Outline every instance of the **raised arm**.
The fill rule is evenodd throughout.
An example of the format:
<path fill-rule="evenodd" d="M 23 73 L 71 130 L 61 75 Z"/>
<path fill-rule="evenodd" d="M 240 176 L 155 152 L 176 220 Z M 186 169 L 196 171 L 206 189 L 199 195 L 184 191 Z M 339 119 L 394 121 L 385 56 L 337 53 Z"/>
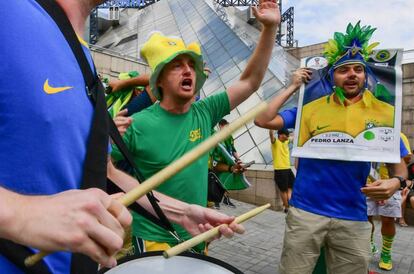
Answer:
<path fill-rule="evenodd" d="M 149 81 L 150 75 L 145 74 L 133 78 L 121 80 L 115 79 L 110 81 L 109 84 L 110 89 L 111 87 L 111 92 L 116 92 L 122 90 L 126 88 L 131 88 L 137 86 L 145 86 L 149 85 Z"/>
<path fill-rule="evenodd" d="M 280 129 L 284 127 L 283 120 L 278 114 L 279 110 L 283 105 L 300 87 L 304 83 L 308 82 L 311 77 L 311 70 L 304 68 L 299 68 L 293 73 L 291 82 L 287 88 L 283 90 L 275 97 L 271 101 L 266 111 L 256 117 L 254 121 L 255 124 L 260 127 L 270 129 Z"/>
<path fill-rule="evenodd" d="M 230 108 L 233 109 L 249 97 L 254 91 L 258 89 L 263 79 L 268 66 L 275 40 L 276 32 L 277 28 L 280 23 L 280 15 L 279 8 L 275 0 L 261 0 L 259 3 L 259 8 L 252 7 L 253 12 L 258 21 L 262 23 L 262 29 L 259 41 L 245 69 L 242 73 L 240 79 L 227 89 L 230 103 Z"/>

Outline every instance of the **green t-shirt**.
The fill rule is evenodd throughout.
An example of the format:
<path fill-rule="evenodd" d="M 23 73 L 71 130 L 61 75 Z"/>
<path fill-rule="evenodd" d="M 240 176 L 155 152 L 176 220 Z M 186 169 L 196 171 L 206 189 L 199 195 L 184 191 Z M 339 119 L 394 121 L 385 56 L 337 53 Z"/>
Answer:
<path fill-rule="evenodd" d="M 176 160 L 205 140 L 211 135 L 211 128 L 224 116 L 230 113 L 229 99 L 225 91 L 193 103 L 188 113 L 182 114 L 173 114 L 161 108 L 158 103 L 132 116 L 133 121 L 123 138 L 134 159 L 135 163 L 146 179 L 150 177 Z M 207 206 L 207 178 L 208 152 L 186 168 L 159 186 L 157 191 L 186 202 L 203 206 Z M 174 246 L 178 242 L 166 231 L 137 214 L 133 214 L 133 235 L 152 241 L 169 243 Z M 190 235 L 180 226 L 173 224 L 174 228 L 183 239 L 189 239 Z M 115 161 L 123 158 L 115 145 L 111 154 Z"/>
<path fill-rule="evenodd" d="M 222 143 L 226 149 L 229 154 L 233 157 L 235 156 L 233 155 L 236 151 L 235 147 L 234 146 L 234 140 L 232 136 L 229 136 L 229 137 L 222 142 Z"/>

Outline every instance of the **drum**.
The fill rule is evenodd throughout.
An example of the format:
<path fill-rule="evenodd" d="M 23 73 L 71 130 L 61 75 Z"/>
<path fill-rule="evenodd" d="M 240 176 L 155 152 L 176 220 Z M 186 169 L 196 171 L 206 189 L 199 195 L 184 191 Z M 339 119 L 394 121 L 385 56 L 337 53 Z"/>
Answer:
<path fill-rule="evenodd" d="M 100 269 L 99 274 L 105 273 L 106 274 L 158 274 L 162 273 L 177 274 L 193 273 L 202 274 L 227 274 L 231 273 L 242 274 L 243 272 L 228 264 L 215 258 L 203 255 L 186 252 L 168 259 L 165 259 L 160 251 L 155 252 L 149 252 L 140 254 L 140 255 L 128 257 L 120 260 L 118 265 L 111 269 Z"/>

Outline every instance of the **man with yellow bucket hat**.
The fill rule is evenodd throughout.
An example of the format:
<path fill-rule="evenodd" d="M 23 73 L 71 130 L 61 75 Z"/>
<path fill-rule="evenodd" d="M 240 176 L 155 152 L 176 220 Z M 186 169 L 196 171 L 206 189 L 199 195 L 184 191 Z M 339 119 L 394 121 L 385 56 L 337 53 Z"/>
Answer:
<path fill-rule="evenodd" d="M 132 116 L 134 120 L 124 136 L 124 140 L 132 153 L 135 162 L 146 178 L 154 174 L 208 138 L 211 134 L 211 128 L 219 122 L 221 118 L 250 96 L 260 85 L 268 66 L 275 40 L 276 29 L 280 22 L 279 8 L 275 0 L 262 0 L 257 8 L 253 7 L 253 12 L 258 21 L 263 25 L 260 37 L 257 46 L 239 80 L 222 92 L 217 93 L 202 100 L 194 102 L 194 98 L 199 92 L 207 78 L 203 71 L 203 59 L 199 45 L 195 42 L 186 46 L 182 39 L 163 36 L 161 33 L 154 33 L 144 45 L 141 50 L 141 55 L 148 63 L 151 69 L 150 86 L 153 93 L 160 102 Z M 207 206 L 207 170 L 208 154 L 201 158 L 167 181 L 156 190 L 184 202 Z M 134 215 L 133 228 L 133 235 L 137 241 L 140 251 L 163 250 L 178 243 L 168 232 L 138 215 Z M 179 236 L 183 241 L 189 239 L 190 235 L 181 227 L 177 225 L 173 225 Z M 121 159 L 118 149 L 114 148 L 112 155 L 115 161 Z M 194 249 L 199 252 L 203 252 L 206 247 L 203 243 Z M 202 229 L 209 229 L 212 225 L 207 225 Z"/>

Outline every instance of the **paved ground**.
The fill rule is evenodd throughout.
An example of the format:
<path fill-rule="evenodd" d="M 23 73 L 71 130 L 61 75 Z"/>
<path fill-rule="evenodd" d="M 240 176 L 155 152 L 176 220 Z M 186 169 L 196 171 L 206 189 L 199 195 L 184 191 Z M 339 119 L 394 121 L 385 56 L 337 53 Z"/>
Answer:
<path fill-rule="evenodd" d="M 210 247 L 209 255 L 217 258 L 234 266 L 247 274 L 259 273 L 262 274 L 278 273 L 277 267 L 280 259 L 283 237 L 285 221 L 285 213 L 267 210 L 244 224 L 247 231 L 244 235 L 238 235 L 231 239 L 221 239 L 213 243 Z M 394 269 L 391 271 L 382 271 L 377 268 L 379 257 L 372 258 L 371 269 L 380 273 L 394 273 L 403 274 L 414 273 L 414 227 L 400 228 L 397 224 L 397 235 L 393 247 L 393 259 Z M 233 209 L 222 205 L 220 211 L 236 216 L 248 211 L 256 206 L 245 203 L 234 201 L 237 208 Z M 375 240 L 379 248 L 381 244 L 380 229 L 376 229 Z M 380 228 L 379 222 L 376 222 L 378 228 Z"/>

